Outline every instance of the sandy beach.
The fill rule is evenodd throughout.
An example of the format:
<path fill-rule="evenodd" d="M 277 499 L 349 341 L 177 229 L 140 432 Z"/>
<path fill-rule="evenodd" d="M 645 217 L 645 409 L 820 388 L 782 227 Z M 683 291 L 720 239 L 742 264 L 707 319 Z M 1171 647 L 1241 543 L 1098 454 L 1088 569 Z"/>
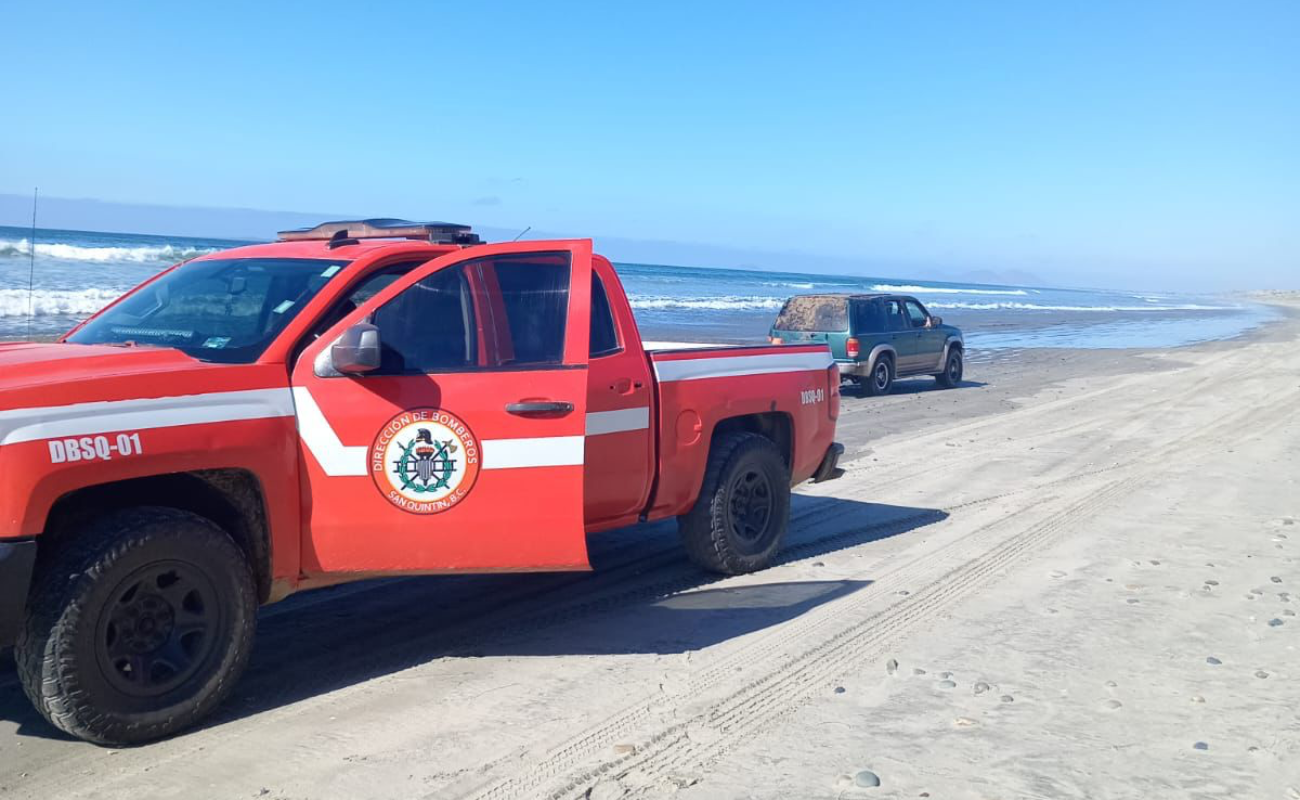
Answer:
<path fill-rule="evenodd" d="M 0 796 L 19 798 L 581 798 L 658 797 L 701 798 L 1300 798 L 1300 728 L 1297 653 L 1300 601 L 1300 297 L 1277 295 L 1282 319 L 1239 339 L 1168 350 L 1025 350 L 994 360 L 972 359 L 963 388 L 938 392 L 929 379 L 903 381 L 888 398 L 845 397 L 839 436 L 850 460 L 843 480 L 797 489 L 790 536 L 778 566 L 737 579 L 706 575 L 688 564 L 668 523 L 592 537 L 593 573 L 394 579 L 308 593 L 264 610 L 251 666 L 229 701 L 203 729 L 150 746 L 114 751 L 63 738 L 39 719 L 20 692 L 10 659 L 0 660 Z"/>

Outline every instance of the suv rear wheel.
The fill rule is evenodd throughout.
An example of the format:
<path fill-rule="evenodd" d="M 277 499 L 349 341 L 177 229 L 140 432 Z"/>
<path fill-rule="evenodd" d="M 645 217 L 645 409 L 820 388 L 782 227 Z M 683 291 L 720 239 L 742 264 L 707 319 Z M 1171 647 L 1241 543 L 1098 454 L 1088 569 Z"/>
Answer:
<path fill-rule="evenodd" d="M 778 549 L 788 526 L 790 509 L 790 476 L 781 453 L 769 439 L 754 433 L 732 433 L 718 438 L 711 449 L 700 495 L 691 511 L 679 518 L 679 530 L 688 556 L 698 565 L 711 571 L 727 574 L 741 574 L 764 568 L 770 564 Z"/>
<path fill-rule="evenodd" d="M 175 509 L 148 507 L 111 512 L 82 532 L 56 543 L 60 549 L 41 567 L 31 598 L 25 627 L 14 652 L 24 690 L 40 713 L 58 729 L 99 744 L 135 744 L 176 733 L 203 718 L 227 695 L 247 661 L 255 627 L 257 602 L 253 577 L 242 552 L 222 529 L 202 517 Z"/>
<path fill-rule="evenodd" d="M 862 384 L 869 396 L 878 396 L 888 394 L 891 390 L 894 377 L 894 373 L 892 359 L 887 355 L 882 355 L 877 360 L 870 375 L 864 379 Z"/>

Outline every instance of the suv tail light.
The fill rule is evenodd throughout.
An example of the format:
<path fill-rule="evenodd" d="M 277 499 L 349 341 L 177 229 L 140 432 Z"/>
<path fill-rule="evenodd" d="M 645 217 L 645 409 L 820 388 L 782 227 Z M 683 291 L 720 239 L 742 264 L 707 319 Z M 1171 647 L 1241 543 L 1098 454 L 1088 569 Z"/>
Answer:
<path fill-rule="evenodd" d="M 851 359 L 855 359 L 859 357 L 860 353 L 860 345 L 858 340 L 853 337 L 849 337 L 846 342 L 846 347 L 847 357 Z"/>
<path fill-rule="evenodd" d="M 831 420 L 837 420 L 839 414 L 841 397 L 840 392 L 841 377 L 838 365 L 832 364 L 827 371 L 827 381 L 828 413 Z"/>

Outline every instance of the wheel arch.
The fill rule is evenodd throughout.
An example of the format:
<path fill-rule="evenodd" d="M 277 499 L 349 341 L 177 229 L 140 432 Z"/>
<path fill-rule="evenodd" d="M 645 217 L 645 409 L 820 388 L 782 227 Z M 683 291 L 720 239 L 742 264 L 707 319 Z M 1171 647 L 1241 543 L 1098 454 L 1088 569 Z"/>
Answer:
<path fill-rule="evenodd" d="M 892 360 L 897 370 L 897 353 L 896 348 L 889 344 L 878 344 L 872 348 L 868 357 L 866 375 L 869 377 L 874 370 L 877 362 L 882 356 L 887 356 Z"/>
<path fill-rule="evenodd" d="M 38 538 L 38 549 L 45 550 L 55 547 L 61 537 L 72 535 L 89 519 L 107 512 L 139 506 L 158 506 L 190 512 L 211 521 L 232 537 L 252 568 L 260 602 L 268 602 L 272 590 L 271 565 L 272 549 L 264 490 L 260 480 L 251 471 L 240 469 L 210 469 L 133 478 L 82 487 L 60 496 L 50 508 L 43 535 Z"/>
<path fill-rule="evenodd" d="M 718 421 L 712 430 L 709 452 L 712 453 L 720 437 L 737 432 L 746 432 L 758 434 L 772 441 L 781 453 L 788 469 L 793 464 L 793 434 L 794 426 L 792 416 L 785 412 L 774 411 L 739 415 L 725 418 Z"/>

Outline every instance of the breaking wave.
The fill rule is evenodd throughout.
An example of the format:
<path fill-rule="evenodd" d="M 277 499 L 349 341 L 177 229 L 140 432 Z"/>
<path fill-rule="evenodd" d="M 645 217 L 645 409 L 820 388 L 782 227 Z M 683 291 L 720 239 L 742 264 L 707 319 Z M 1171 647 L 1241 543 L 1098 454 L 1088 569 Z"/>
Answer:
<path fill-rule="evenodd" d="M 56 243 L 38 243 L 34 252 L 38 256 L 70 261 L 149 263 L 172 263 L 216 252 L 220 248 L 205 248 L 170 245 L 157 245 L 126 247 L 103 246 L 93 247 Z M 27 257 L 31 255 L 31 244 L 26 238 L 17 240 L 0 240 L 0 258 Z"/>
<path fill-rule="evenodd" d="M 882 292 L 916 294 L 961 294 L 984 295 L 1013 296 L 1027 296 L 1031 293 L 1022 289 L 980 289 L 937 287 L 930 287 L 915 285 L 876 284 L 871 287 L 873 291 Z"/>
<path fill-rule="evenodd" d="M 741 311 L 776 310 L 783 306 L 785 299 L 759 296 L 733 296 L 702 298 L 685 298 L 654 296 L 646 297 L 632 296 L 628 299 L 634 309 L 657 310 L 718 310 Z"/>
<path fill-rule="evenodd" d="M 32 313 L 37 316 L 56 316 L 84 317 L 93 314 L 123 294 L 120 290 L 91 288 L 79 290 L 55 290 L 41 289 L 32 294 L 30 300 Z M 29 314 L 29 295 L 27 289 L 0 289 L 0 318 L 25 317 Z"/>

